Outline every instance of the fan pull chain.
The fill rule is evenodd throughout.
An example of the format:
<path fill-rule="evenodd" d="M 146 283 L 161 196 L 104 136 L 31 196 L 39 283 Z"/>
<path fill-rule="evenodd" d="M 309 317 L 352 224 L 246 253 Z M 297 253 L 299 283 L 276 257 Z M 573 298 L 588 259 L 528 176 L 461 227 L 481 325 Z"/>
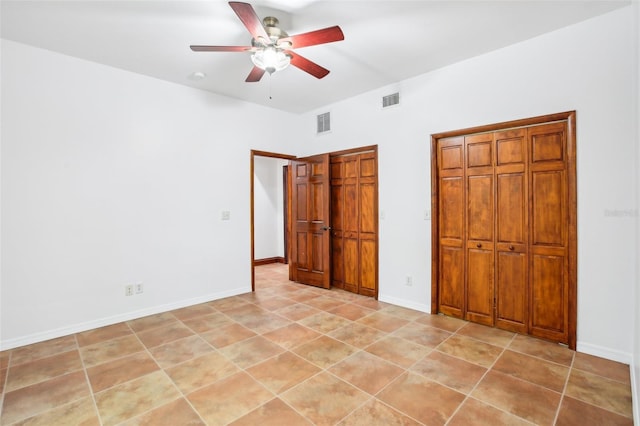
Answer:
<path fill-rule="evenodd" d="M 271 89 L 271 82 L 272 74 L 269 74 L 269 79 L 268 77 L 269 82 L 268 85 L 269 87 L 268 86 L 269 94 L 269 99 L 272 100 Z"/>

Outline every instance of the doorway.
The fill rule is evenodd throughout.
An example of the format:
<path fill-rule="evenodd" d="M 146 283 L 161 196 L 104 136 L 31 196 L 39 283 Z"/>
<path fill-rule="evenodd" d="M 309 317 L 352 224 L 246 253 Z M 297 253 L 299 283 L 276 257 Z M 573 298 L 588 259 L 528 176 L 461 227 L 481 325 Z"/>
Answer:
<path fill-rule="evenodd" d="M 286 225 L 287 248 L 284 253 L 285 263 L 289 263 L 289 280 L 327 288 L 333 287 L 378 299 L 378 241 L 377 146 L 374 145 L 300 158 L 291 155 L 251 150 L 251 262 L 252 291 L 255 291 L 255 267 L 261 259 L 256 257 L 260 232 L 256 212 L 260 212 L 257 205 L 256 165 L 264 158 L 286 160 L 291 166 L 286 180 L 289 192 L 288 203 L 281 203 Z M 322 285 L 317 280 L 322 276 Z"/>
<path fill-rule="evenodd" d="M 272 239 L 278 243 L 282 243 L 284 247 L 282 254 L 284 263 L 288 263 L 287 244 L 287 223 L 288 223 L 285 191 L 286 183 L 281 165 L 297 157 L 291 155 L 255 150 L 251 150 L 250 173 L 250 205 L 251 227 L 251 271 L 252 291 L 255 291 L 255 265 L 275 261 L 281 261 L 280 256 L 274 256 L 265 246 L 265 239 Z M 256 172 L 262 169 L 267 169 L 269 186 L 279 185 L 282 190 L 284 202 L 273 201 L 273 208 L 278 210 L 284 219 L 281 228 L 275 223 L 264 223 L 255 216 L 256 204 L 260 204 L 260 199 L 270 192 L 267 188 L 256 188 Z"/>

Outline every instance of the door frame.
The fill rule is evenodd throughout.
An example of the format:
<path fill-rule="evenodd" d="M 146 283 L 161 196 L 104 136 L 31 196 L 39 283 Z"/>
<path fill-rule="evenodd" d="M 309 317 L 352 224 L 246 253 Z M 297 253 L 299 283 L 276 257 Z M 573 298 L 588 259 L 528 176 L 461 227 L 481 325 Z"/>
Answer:
<path fill-rule="evenodd" d="M 431 209 L 432 213 L 431 224 L 431 314 L 437 314 L 439 309 L 438 279 L 439 275 L 439 208 L 437 150 L 437 143 L 439 139 L 525 127 L 554 122 L 567 121 L 567 176 L 569 200 L 567 208 L 568 222 L 568 295 L 568 348 L 575 350 L 577 342 L 577 184 L 576 161 L 576 110 L 558 113 L 510 121 L 439 133 L 431 134 Z"/>
<path fill-rule="evenodd" d="M 251 256 L 250 260 L 251 270 L 251 289 L 253 293 L 255 290 L 255 215 L 254 172 L 254 156 L 267 157 L 276 159 L 289 160 L 296 159 L 296 156 L 292 155 L 256 150 L 250 150 L 250 218 Z M 285 259 L 288 260 L 288 254 L 285 250 Z M 285 210 L 285 216 L 289 212 Z M 289 201 L 285 200 L 285 204 Z M 286 228 L 285 230 L 285 238 L 286 236 Z"/>

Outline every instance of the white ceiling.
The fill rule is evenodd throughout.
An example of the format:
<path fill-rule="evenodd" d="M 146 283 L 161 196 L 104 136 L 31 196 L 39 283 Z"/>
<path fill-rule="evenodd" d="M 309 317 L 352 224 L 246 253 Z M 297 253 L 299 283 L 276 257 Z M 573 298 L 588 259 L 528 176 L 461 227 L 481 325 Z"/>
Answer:
<path fill-rule="evenodd" d="M 566 26 L 630 4 L 630 0 L 578 0 L 560 1 L 538 0 L 465 1 L 301 0 L 250 0 L 260 18 L 273 15 L 280 20 L 280 26 L 291 35 L 336 25 L 341 27 L 345 35 L 345 41 L 299 49 L 295 51 L 330 70 L 330 74 L 320 81 L 293 66 L 255 83 L 244 83 L 252 66 L 249 53 L 193 52 L 188 47 L 192 44 L 230 45 L 250 45 L 250 36 L 227 2 L 218 0 L 196 1 L 117 0 L 113 1 L 84 0 L 64 1 L 1 0 L 1 34 L 3 38 L 173 82 L 295 113 L 305 112 L 384 86 Z M 200 82 L 190 78 L 193 72 L 204 72 L 208 76 Z"/>

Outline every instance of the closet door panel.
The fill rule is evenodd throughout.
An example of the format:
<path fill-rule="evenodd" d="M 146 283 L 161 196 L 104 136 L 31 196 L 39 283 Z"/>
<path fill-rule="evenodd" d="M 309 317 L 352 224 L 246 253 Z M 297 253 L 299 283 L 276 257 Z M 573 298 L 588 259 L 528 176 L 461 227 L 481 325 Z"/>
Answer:
<path fill-rule="evenodd" d="M 348 238 L 344 238 L 343 248 L 344 276 L 344 289 L 348 291 L 357 292 L 358 286 L 359 254 L 358 256 L 358 242 L 357 238 Z"/>
<path fill-rule="evenodd" d="M 374 234 L 376 226 L 375 221 L 376 217 L 375 204 L 374 200 L 375 196 L 375 185 L 372 183 L 362 182 L 361 179 L 359 191 L 360 209 L 361 214 L 359 215 L 360 219 L 360 224 L 359 233 Z"/>
<path fill-rule="evenodd" d="M 331 242 L 332 250 L 332 286 L 343 289 L 344 287 L 344 265 L 343 240 L 342 238 L 337 232 L 333 234 Z"/>
<path fill-rule="evenodd" d="M 527 228 L 526 190 L 526 179 L 523 172 L 517 172 L 515 173 L 499 173 L 496 178 L 497 182 L 497 186 L 496 191 L 497 195 L 496 216 L 497 240 L 499 243 L 516 244 L 522 245 L 526 243 Z"/>
<path fill-rule="evenodd" d="M 527 226 L 526 191 L 526 175 L 522 172 L 513 172 L 524 167 L 510 166 L 502 166 L 496 178 L 497 182 L 496 224 L 497 232 L 496 254 L 497 258 L 496 267 L 496 325 L 501 328 L 518 332 L 527 332 L 528 321 Z"/>
<path fill-rule="evenodd" d="M 530 210 L 529 275 L 529 288 L 530 305 L 529 332 L 533 335 L 564 343 L 569 343 L 569 287 L 568 242 L 569 222 L 567 209 L 569 200 L 567 181 L 566 123 L 554 123 L 528 128 L 530 156 L 529 169 Z"/>
<path fill-rule="evenodd" d="M 369 295 L 374 295 L 376 280 L 375 270 L 376 272 L 375 264 L 377 256 L 376 253 L 376 244 L 375 240 L 363 238 L 360 241 L 360 294 Z"/>
<path fill-rule="evenodd" d="M 568 289 L 566 285 L 565 260 L 563 256 L 544 255 L 534 254 L 532 258 L 531 289 L 531 334 L 541 337 L 566 342 L 565 332 L 566 333 Z"/>
<path fill-rule="evenodd" d="M 358 191 L 359 207 L 359 217 L 360 219 L 358 233 L 359 239 L 359 257 L 358 261 L 359 271 L 359 284 L 358 293 L 369 296 L 375 296 L 377 283 L 377 220 L 378 216 L 377 205 L 377 181 L 376 176 L 377 172 L 376 157 L 375 153 L 363 153 L 358 156 L 359 160 L 359 175 L 358 179 L 359 185 Z"/>
<path fill-rule="evenodd" d="M 564 173 L 561 169 L 554 171 L 534 171 L 531 176 L 532 182 L 532 233 L 531 240 L 533 245 L 546 246 L 554 246 L 559 247 L 565 245 L 565 221 L 566 223 L 564 200 Z"/>
<path fill-rule="evenodd" d="M 440 213 L 438 217 L 439 240 L 438 263 L 438 312 L 463 319 L 464 305 L 465 265 L 464 228 L 465 224 L 464 217 L 465 206 L 464 195 L 464 137 L 455 137 L 438 141 L 437 150 L 438 183 L 439 201 L 438 209 Z"/>
<path fill-rule="evenodd" d="M 331 244 L 332 248 L 331 252 L 332 264 L 332 285 L 338 288 L 344 288 L 343 237 L 343 231 L 344 227 L 343 223 L 344 189 L 341 182 L 341 164 L 331 164 L 332 175 L 331 184 L 331 215 L 332 233 Z"/>
<path fill-rule="evenodd" d="M 335 194 L 332 198 L 332 210 L 337 217 L 332 221 L 333 253 L 333 285 L 348 291 L 369 296 L 377 297 L 377 154 L 374 150 L 360 153 L 348 153 L 331 158 L 332 166 L 332 186 Z"/>
<path fill-rule="evenodd" d="M 466 294 L 465 319 L 490 326 L 494 325 L 494 230 L 495 226 L 493 134 L 489 133 L 469 136 L 465 137 L 466 207 L 466 262 Z"/>
<path fill-rule="evenodd" d="M 527 294 L 527 259 L 525 253 L 511 252 L 499 252 L 497 253 L 496 272 L 497 276 L 496 283 L 496 325 L 500 328 L 522 333 L 526 333 L 528 324 L 527 321 L 528 317 Z"/>
<path fill-rule="evenodd" d="M 441 179 L 440 192 L 442 194 L 440 207 L 442 214 L 440 218 L 441 231 L 440 236 L 443 239 L 455 239 L 461 241 L 465 235 L 463 234 L 464 228 L 464 197 L 463 178 L 455 176 Z"/>
<path fill-rule="evenodd" d="M 493 307 L 494 303 L 494 250 L 493 238 L 494 232 L 493 175 L 473 175 L 467 177 L 467 251 L 466 286 L 466 310 L 465 319 L 487 325 L 494 325 Z"/>
<path fill-rule="evenodd" d="M 493 287 L 494 276 L 493 245 L 487 245 L 487 248 L 481 247 L 468 248 L 467 289 L 466 319 L 475 322 L 487 325 L 493 325 L 494 288 Z"/>
<path fill-rule="evenodd" d="M 440 285 L 439 298 L 439 302 L 440 312 L 449 315 L 460 318 L 463 316 L 464 293 L 464 254 L 463 247 L 441 246 L 440 255 L 439 281 Z"/>
<path fill-rule="evenodd" d="M 528 211 L 527 164 L 526 133 L 525 129 L 515 129 L 495 133 L 496 144 L 496 264 L 496 327 L 516 332 L 526 333 L 528 328 L 528 265 L 527 252 L 528 230 Z"/>
<path fill-rule="evenodd" d="M 467 187 L 467 205 L 468 203 L 467 216 L 468 229 L 467 236 L 467 240 L 488 241 L 493 241 L 494 219 L 493 192 L 493 174 L 488 175 L 468 176 Z"/>

